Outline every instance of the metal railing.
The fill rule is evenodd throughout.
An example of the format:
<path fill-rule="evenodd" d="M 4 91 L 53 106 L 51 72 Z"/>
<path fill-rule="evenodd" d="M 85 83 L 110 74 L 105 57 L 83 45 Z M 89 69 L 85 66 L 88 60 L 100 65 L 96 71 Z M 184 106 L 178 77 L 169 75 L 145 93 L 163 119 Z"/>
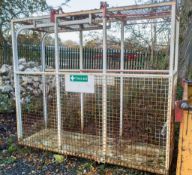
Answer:
<path fill-rule="evenodd" d="M 0 65 L 6 64 L 10 64 L 8 65 L 12 64 L 12 47 L 8 44 L 0 44 Z"/>
<path fill-rule="evenodd" d="M 153 59 L 151 59 L 151 54 L 150 50 L 146 49 L 141 51 L 133 50 L 129 50 L 125 49 L 124 54 L 124 69 L 152 69 L 167 70 L 169 65 L 168 60 L 168 51 L 162 50 L 154 51 Z M 79 52 L 80 52 L 79 48 L 68 48 L 61 46 L 60 49 L 60 69 L 78 69 L 80 65 L 79 64 Z M 83 48 L 83 69 L 102 69 L 103 61 L 102 57 L 103 55 L 103 50 L 99 48 Z M 19 58 L 25 58 L 28 63 L 28 61 L 41 62 L 41 49 L 39 45 L 18 45 L 18 52 Z M 120 69 L 120 65 L 121 49 L 107 49 L 107 69 Z M 12 64 L 12 49 L 11 45 L 7 44 L 2 44 L 4 45 L 0 45 L 0 65 L 5 64 Z M 53 46 L 45 46 L 45 59 L 47 67 L 55 67 L 54 64 L 55 61 L 54 58 L 55 51 Z"/>

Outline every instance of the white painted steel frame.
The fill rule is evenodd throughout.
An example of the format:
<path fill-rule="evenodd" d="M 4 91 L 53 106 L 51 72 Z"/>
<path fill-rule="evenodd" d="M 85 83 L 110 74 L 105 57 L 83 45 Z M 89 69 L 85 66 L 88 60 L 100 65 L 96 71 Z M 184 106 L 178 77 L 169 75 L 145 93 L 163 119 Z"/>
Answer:
<path fill-rule="evenodd" d="M 47 104 L 47 100 L 46 85 L 46 78 L 44 73 L 42 76 L 43 93 L 43 104 L 44 116 L 45 128 L 47 128 L 48 122 L 48 117 Z M 45 39 L 47 35 L 48 34 L 43 34 L 41 41 L 41 60 L 42 68 L 42 72 L 45 72 L 46 67 L 45 58 Z"/>
<path fill-rule="evenodd" d="M 107 73 L 121 73 L 119 72 L 126 73 L 132 73 L 130 72 L 139 73 L 151 73 L 158 74 L 156 73 L 163 74 L 168 74 L 169 72 L 169 70 L 133 70 L 135 69 L 129 70 L 121 70 L 107 69 Z M 103 71 L 100 69 L 81 69 L 83 70 L 77 69 L 60 69 L 61 72 L 98 72 L 98 73 Z M 46 69 L 46 71 L 50 72 L 54 71 L 54 69 Z"/>
<path fill-rule="evenodd" d="M 135 78 L 139 77 L 144 78 L 168 78 L 172 77 L 168 74 L 163 74 L 165 75 L 161 74 L 125 74 L 109 73 L 105 74 L 101 73 L 96 73 L 92 72 L 94 73 L 90 73 L 87 75 L 92 75 L 96 76 L 99 75 L 97 76 L 108 75 L 114 77 L 131 77 Z M 55 75 L 55 72 L 27 72 L 17 71 L 16 74 L 21 75 L 41 75 L 45 74 L 46 75 Z M 72 73 L 70 72 L 59 72 L 59 75 L 69 75 Z"/>
<path fill-rule="evenodd" d="M 123 77 L 121 77 L 120 80 L 120 130 L 119 135 L 120 133 L 120 138 L 122 137 L 123 129 Z M 123 21 L 121 21 L 121 53 L 120 68 L 122 72 L 124 69 L 124 28 L 125 22 Z M 123 72 L 120 73 L 123 74 Z"/>
<path fill-rule="evenodd" d="M 173 75 L 174 66 L 174 62 L 175 56 L 174 58 L 175 54 L 175 32 L 176 16 L 176 9 L 175 5 L 172 5 L 171 18 L 171 36 L 170 43 L 171 41 L 170 46 L 170 52 L 169 67 L 170 75 Z"/>
<path fill-rule="evenodd" d="M 117 7 L 107 8 L 107 11 L 110 12 L 129 11 L 127 10 L 136 10 L 148 8 L 156 8 L 166 6 L 171 6 L 177 4 L 173 1 L 169 2 L 164 2 L 151 4 L 135 5 L 125 6 L 121 7 Z M 102 9 L 95 9 L 93 10 L 79 11 L 66 13 L 57 15 L 57 17 L 62 17 L 73 16 L 93 14 L 102 13 Z"/>
<path fill-rule="evenodd" d="M 137 5 L 133 5 L 121 7 L 117 7 L 107 8 L 108 12 L 121 11 L 131 10 L 135 10 L 147 8 L 155 8 L 159 7 L 175 5 L 176 4 L 175 1 L 170 1 L 172 2 L 165 2 L 150 4 Z M 84 15 L 89 14 L 102 13 L 102 10 L 100 9 L 95 9 L 91 10 L 87 10 L 72 12 L 65 13 L 63 14 L 57 15 L 57 17 L 62 17 L 71 16 Z M 43 15 L 45 16 L 40 16 L 30 17 L 19 19 L 13 19 L 12 22 L 15 23 L 20 23 L 25 21 L 36 20 L 46 20 L 50 21 L 50 15 Z M 52 24 L 54 25 L 53 22 Z M 47 21 L 46 22 L 47 24 Z"/>
<path fill-rule="evenodd" d="M 175 71 L 177 74 L 178 70 L 178 65 L 179 51 L 179 28 L 180 24 L 179 20 L 181 19 L 177 18 L 179 19 L 176 19 L 176 39 L 175 54 Z"/>
<path fill-rule="evenodd" d="M 45 75 L 55 75 L 56 79 L 56 83 L 57 118 L 58 140 L 58 148 L 61 149 L 61 125 L 60 86 L 60 75 L 70 74 L 70 70 L 64 70 L 68 72 L 61 72 L 59 65 L 59 61 L 58 28 L 58 18 L 64 16 L 84 14 L 97 13 L 101 13 L 102 11 L 100 8 L 99 10 L 83 12 L 72 13 L 68 13 L 63 15 L 57 15 L 55 18 L 55 24 L 52 23 L 35 25 L 27 25 L 19 28 L 16 32 L 14 26 L 14 22 L 24 21 L 22 20 L 12 20 L 11 24 L 12 34 L 13 55 L 14 71 L 15 94 L 16 102 L 17 121 L 17 125 L 18 139 L 21 139 L 23 136 L 22 124 L 21 107 L 21 102 L 19 82 L 19 75 L 42 75 L 42 77 L 45 77 Z M 108 9 L 109 12 L 123 10 L 128 10 L 155 7 L 172 5 L 171 16 L 171 35 L 169 69 L 169 74 L 147 74 L 153 71 L 148 70 L 143 70 L 135 71 L 139 73 L 137 74 L 123 74 L 123 72 L 134 72 L 134 70 L 128 71 L 124 71 L 124 41 L 123 43 L 124 35 L 124 28 L 122 23 L 121 32 L 121 70 L 117 70 L 113 71 L 121 73 L 119 74 L 111 72 L 112 70 L 107 71 L 107 21 L 106 17 L 103 17 L 103 73 L 97 73 L 89 72 L 88 75 L 94 75 L 103 76 L 103 86 L 102 101 L 103 107 L 102 126 L 102 130 L 103 156 L 102 161 L 105 161 L 105 157 L 107 140 L 107 83 L 106 81 L 107 75 L 117 77 L 121 77 L 120 104 L 120 136 L 122 135 L 122 131 L 123 109 L 123 77 L 155 78 L 169 78 L 169 93 L 168 102 L 167 125 L 167 131 L 166 154 L 166 170 L 169 170 L 170 161 L 169 157 L 170 153 L 170 140 L 171 116 L 172 102 L 173 80 L 173 75 L 177 74 L 178 66 L 178 58 L 179 26 L 179 21 L 176 21 L 176 11 L 175 2 L 168 2 L 170 3 L 165 3 L 149 5 L 126 7 L 116 8 L 112 8 Z M 55 72 L 45 72 L 45 53 L 44 41 L 42 41 L 41 45 L 42 68 L 42 72 L 19 72 L 18 67 L 17 37 L 22 30 L 27 29 L 45 28 L 46 27 L 54 27 L 55 39 Z M 43 93 L 44 109 L 45 127 L 47 124 L 47 108 L 45 103 L 46 99 L 45 79 L 43 78 Z M 77 71 L 83 72 L 83 67 L 82 63 L 83 57 L 82 52 L 83 40 L 82 31 L 80 31 L 80 70 Z M 91 22 L 89 17 L 89 19 L 82 20 L 77 22 L 78 25 Z M 81 106 L 81 126 L 83 130 L 83 110 Z M 73 22 L 60 22 L 59 25 L 69 25 L 73 24 Z M 167 73 L 167 70 L 153 70 L 157 73 Z M 36 17 L 34 18 L 27 18 L 27 20 L 31 19 L 40 19 Z M 41 19 L 49 18 L 44 16 Z M 81 104 L 83 98 L 81 95 Z M 146 74 L 139 74 L 141 72 Z M 176 46 L 175 43 L 175 37 L 176 39 Z M 176 28 L 176 34 L 175 31 L 175 26 Z M 71 70 L 75 72 L 76 70 Z"/>
<path fill-rule="evenodd" d="M 57 116 L 57 128 L 58 132 L 57 130 L 58 138 L 58 148 L 60 151 L 61 147 L 61 138 L 62 140 L 61 135 L 61 101 L 60 97 L 61 99 L 60 90 L 60 78 L 59 74 L 60 64 L 60 59 L 59 55 L 60 51 L 58 40 L 58 20 L 59 19 L 55 18 L 55 23 L 54 27 L 55 35 L 55 69 L 56 85 L 56 99 L 57 109 L 56 107 L 57 114 L 56 112 Z"/>
<path fill-rule="evenodd" d="M 171 31 L 170 48 L 169 66 L 169 77 L 170 75 L 169 81 L 168 98 L 168 107 L 167 116 L 167 120 L 166 125 L 167 123 L 166 143 L 166 161 L 165 163 L 166 173 L 168 173 L 171 161 L 170 158 L 171 150 L 170 146 L 171 136 L 171 125 L 172 111 L 173 97 L 172 99 L 173 93 L 173 86 L 174 80 L 173 82 L 174 76 L 174 60 L 176 60 L 175 57 L 175 38 L 176 32 L 175 34 L 176 20 L 176 6 L 174 3 L 171 8 Z"/>
<path fill-rule="evenodd" d="M 107 26 L 107 20 L 105 12 L 103 12 L 103 74 L 102 79 L 103 77 L 102 94 L 102 141 L 103 139 L 102 144 L 103 150 L 102 148 L 103 154 L 102 161 L 106 162 L 105 161 L 106 150 L 107 144 L 107 75 L 106 77 L 107 69 Z M 104 11 L 107 9 L 103 9 Z"/>
<path fill-rule="evenodd" d="M 20 88 L 19 81 L 20 83 L 19 76 L 17 73 L 18 70 L 19 72 L 18 65 L 18 53 L 17 48 L 18 50 L 17 45 L 17 35 L 15 29 L 14 24 L 15 23 L 11 22 L 12 41 L 13 58 L 13 65 L 14 77 L 15 93 L 16 108 L 17 122 L 17 132 L 18 140 L 22 139 L 23 137 L 23 129 L 22 124 L 21 107 L 21 103 Z"/>
<path fill-rule="evenodd" d="M 80 45 L 80 53 L 79 51 L 80 55 L 80 60 L 79 64 L 80 66 L 80 70 L 84 69 L 83 68 L 83 32 L 81 29 L 79 33 L 79 37 L 80 41 L 79 39 Z M 84 126 L 84 104 L 83 95 L 84 97 L 83 93 L 80 94 L 80 98 L 81 112 L 81 132 L 83 132 Z"/>

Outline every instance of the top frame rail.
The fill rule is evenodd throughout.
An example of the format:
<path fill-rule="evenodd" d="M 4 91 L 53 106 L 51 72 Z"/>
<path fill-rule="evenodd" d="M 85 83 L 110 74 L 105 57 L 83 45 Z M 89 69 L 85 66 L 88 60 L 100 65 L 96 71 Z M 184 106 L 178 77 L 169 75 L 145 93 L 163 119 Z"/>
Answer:
<path fill-rule="evenodd" d="M 125 21 L 140 20 L 159 18 L 162 18 L 171 17 L 171 13 L 170 9 L 165 9 L 161 7 L 170 7 L 177 4 L 174 0 L 170 2 L 165 2 L 152 4 L 136 5 L 125 6 L 119 7 L 115 7 L 107 8 L 107 17 L 109 22 L 112 21 L 110 22 L 122 21 L 122 19 L 126 17 Z M 83 28 L 84 31 L 93 30 L 101 30 L 102 28 L 102 8 L 98 9 L 80 11 L 57 14 L 54 17 L 61 21 L 58 21 L 59 26 L 58 30 L 61 32 L 79 31 L 82 30 L 79 26 L 79 22 L 84 20 L 88 18 L 89 21 Z M 50 15 L 45 15 L 45 16 L 17 19 L 13 19 L 12 22 L 14 24 L 21 24 L 24 29 L 25 27 L 26 26 L 30 26 L 31 30 L 35 30 L 41 32 L 54 33 L 54 22 L 51 22 L 50 17 Z M 162 10 L 158 11 L 155 13 L 150 12 L 146 13 L 139 13 L 138 15 L 133 13 L 128 13 L 126 12 L 137 10 L 147 9 L 148 8 L 152 9 L 155 8 L 162 8 Z M 118 14 L 123 16 L 121 17 L 115 16 Z"/>

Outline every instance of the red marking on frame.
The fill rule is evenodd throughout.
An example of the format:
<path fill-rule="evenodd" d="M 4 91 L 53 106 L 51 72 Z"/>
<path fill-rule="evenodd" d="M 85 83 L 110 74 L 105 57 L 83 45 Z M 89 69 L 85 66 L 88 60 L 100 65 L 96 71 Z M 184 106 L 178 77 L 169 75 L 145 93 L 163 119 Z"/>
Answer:
<path fill-rule="evenodd" d="M 182 101 L 176 101 L 175 104 L 175 122 L 181 122 L 183 117 L 183 111 L 180 107 Z"/>
<path fill-rule="evenodd" d="M 53 9 L 51 11 L 50 17 L 50 21 L 54 23 L 55 21 L 55 16 L 57 13 L 57 11 Z"/>

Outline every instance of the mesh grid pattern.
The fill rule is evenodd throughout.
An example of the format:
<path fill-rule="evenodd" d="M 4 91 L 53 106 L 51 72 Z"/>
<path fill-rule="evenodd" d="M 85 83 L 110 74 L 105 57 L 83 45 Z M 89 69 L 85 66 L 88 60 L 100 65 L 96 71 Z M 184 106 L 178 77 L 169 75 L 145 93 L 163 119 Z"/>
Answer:
<path fill-rule="evenodd" d="M 23 78 L 31 79 L 39 81 L 39 86 L 33 86 L 32 91 L 21 91 L 21 96 L 23 100 L 22 105 L 22 109 L 23 139 L 19 142 L 22 144 L 44 149 L 92 159 L 102 162 L 106 162 L 144 170 L 163 174 L 165 170 L 166 144 L 166 132 L 164 132 L 167 120 L 168 102 L 168 96 L 169 78 L 137 78 L 124 76 L 122 79 L 123 84 L 123 113 L 122 128 L 120 126 L 120 100 L 121 96 L 120 87 L 121 77 L 107 75 L 107 100 L 106 104 L 107 110 L 107 116 L 106 127 L 107 129 L 106 150 L 104 155 L 103 150 L 103 122 L 102 113 L 103 109 L 102 96 L 103 91 L 102 86 L 102 82 L 103 76 L 99 75 L 95 75 L 95 94 L 83 93 L 83 118 L 81 115 L 81 93 L 65 92 L 65 75 L 60 75 L 61 112 L 61 148 L 58 147 L 58 140 L 56 100 L 55 77 L 50 75 L 45 77 L 46 83 L 47 119 L 47 127 L 45 121 L 43 101 L 42 80 L 42 76 L 20 75 L 21 84 L 24 84 L 23 89 L 29 87 L 23 82 Z M 122 135 L 120 135 L 120 130 L 122 130 Z M 37 90 L 38 94 L 34 94 Z"/>
<path fill-rule="evenodd" d="M 166 138 L 166 134 L 163 133 L 163 129 L 166 124 L 167 117 L 168 85 L 169 82 L 168 79 L 146 78 L 131 78 L 125 77 L 123 80 L 123 102 L 123 129 L 122 136 L 118 135 L 120 134 L 120 123 L 119 114 L 120 116 L 119 108 L 120 95 L 119 86 L 120 78 L 116 78 L 116 83 L 115 87 L 108 87 L 108 114 L 107 125 L 108 129 L 107 140 L 107 153 L 106 157 L 109 162 L 118 163 L 122 165 L 140 168 L 145 169 L 143 170 L 157 169 L 163 172 L 165 165 Z"/>

